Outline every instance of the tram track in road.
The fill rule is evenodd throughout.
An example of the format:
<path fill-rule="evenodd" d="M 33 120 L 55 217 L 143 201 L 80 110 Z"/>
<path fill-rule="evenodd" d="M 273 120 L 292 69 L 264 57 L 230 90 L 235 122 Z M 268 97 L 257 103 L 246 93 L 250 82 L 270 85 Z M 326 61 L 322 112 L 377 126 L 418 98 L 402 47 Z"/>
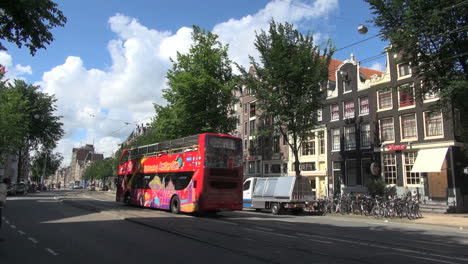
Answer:
<path fill-rule="evenodd" d="M 340 234 L 330 232 L 331 228 L 314 228 L 314 232 L 306 231 L 297 234 L 297 229 L 289 223 L 285 226 L 280 224 L 264 223 L 261 225 L 255 225 L 250 222 L 246 223 L 239 219 L 233 220 L 226 218 L 220 218 L 216 221 L 235 222 L 241 228 L 246 228 L 269 234 L 272 236 L 279 236 L 282 234 L 287 234 L 287 236 L 297 239 L 301 237 L 307 236 L 326 243 L 327 244 L 334 244 L 338 243 L 359 248 L 363 246 L 374 248 L 387 250 L 395 252 L 395 254 L 400 253 L 410 254 L 424 258 L 434 258 L 434 261 L 442 263 L 447 260 L 451 263 L 468 263 L 468 254 L 455 253 L 449 249 L 455 249 L 462 252 L 466 247 L 465 245 L 450 243 L 421 241 L 418 247 L 418 240 L 393 237 L 389 241 L 378 240 Z M 429 244 L 436 246 L 438 248 L 431 248 L 423 247 Z M 298 227 L 306 223 L 300 222 L 295 226 Z M 386 230 L 385 232 L 392 232 L 392 230 Z M 341 229 L 348 227 L 339 227 Z M 274 230 L 269 231 L 265 229 Z M 277 220 L 280 222 L 283 220 Z"/>

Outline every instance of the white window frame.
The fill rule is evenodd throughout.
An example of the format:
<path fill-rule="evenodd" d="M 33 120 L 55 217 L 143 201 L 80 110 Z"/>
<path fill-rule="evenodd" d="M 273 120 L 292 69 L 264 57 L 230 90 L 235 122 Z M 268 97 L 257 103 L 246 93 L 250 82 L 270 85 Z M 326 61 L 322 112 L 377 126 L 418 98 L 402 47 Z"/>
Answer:
<path fill-rule="evenodd" d="M 330 119 L 331 121 L 335 121 L 340 120 L 339 112 L 340 114 L 339 108 L 339 104 L 337 103 L 335 104 L 331 104 L 330 107 Z M 338 112 L 337 110 L 338 116 L 338 118 L 334 119 L 333 116 L 333 106 L 337 106 L 338 108 Z"/>
<path fill-rule="evenodd" d="M 398 79 L 402 79 L 411 77 L 412 75 L 412 70 L 411 63 L 407 62 L 409 63 L 403 63 L 397 64 L 397 71 Z M 400 66 L 404 66 L 402 65 L 408 65 L 409 73 L 406 75 L 401 76 L 400 71 Z"/>
<path fill-rule="evenodd" d="M 360 116 L 364 116 L 369 114 L 370 110 L 370 101 L 368 96 L 363 96 L 358 98 L 359 115 Z M 361 101 L 363 98 L 367 98 L 367 103 L 368 101 L 367 108 L 367 113 L 362 113 L 361 110 Z"/>
<path fill-rule="evenodd" d="M 400 134 L 401 142 L 403 142 L 416 141 L 418 138 L 418 130 L 417 121 L 417 117 L 416 113 L 413 113 L 409 114 L 402 115 L 399 117 L 400 121 Z M 408 116 L 412 116 L 414 117 L 415 129 L 415 136 L 413 137 L 408 138 L 404 138 L 404 125 L 403 118 Z"/>
<path fill-rule="evenodd" d="M 423 113 L 424 131 L 424 139 L 434 139 L 443 138 L 444 136 L 444 120 L 443 115 L 441 112 L 437 112 L 441 115 L 441 123 L 442 135 L 430 136 L 427 134 L 428 130 L 427 125 L 428 125 L 427 120 L 427 114 L 431 113 L 433 111 L 426 111 L 424 112 Z"/>
<path fill-rule="evenodd" d="M 415 98 L 416 100 L 415 95 L 414 85 L 412 84 L 403 84 L 398 87 L 398 109 L 400 110 L 412 108 L 415 108 L 415 103 L 416 105 Z M 400 105 L 401 101 L 401 92 L 400 88 L 406 86 L 409 85 L 412 92 L 413 100 L 411 105 L 403 106 Z"/>
<path fill-rule="evenodd" d="M 379 121 L 379 127 L 380 139 L 381 139 L 383 143 L 394 143 L 395 141 L 395 129 L 394 118 L 392 117 L 389 117 L 385 118 L 381 118 Z M 384 141 L 383 139 L 383 135 L 382 120 L 388 120 L 386 119 L 390 119 L 392 120 L 393 140 L 388 140 Z"/>
<path fill-rule="evenodd" d="M 372 144 L 371 139 L 371 130 L 370 123 L 362 123 L 360 126 L 360 145 L 361 149 L 367 149 L 371 148 Z M 363 136 L 363 129 L 362 129 L 364 125 L 368 126 L 369 128 L 368 138 L 369 146 L 363 146 L 363 141 L 364 143 Z"/>
<path fill-rule="evenodd" d="M 396 158 L 396 153 L 394 152 L 389 152 L 385 153 L 382 153 L 382 176 L 385 183 L 386 184 L 392 186 L 393 186 L 397 184 L 398 174 L 397 170 L 398 166 Z M 385 165 L 385 162 L 390 159 L 387 159 L 386 156 L 388 155 L 392 155 L 393 158 L 392 161 L 393 164 L 387 165 Z M 392 177 L 387 177 L 390 178 L 391 178 L 392 182 L 390 183 L 387 182 L 387 180 L 386 173 L 390 173 L 391 173 Z M 386 172 L 386 167 L 387 168 L 389 168 L 390 167 L 394 167 L 394 169 L 388 172 Z"/>
<path fill-rule="evenodd" d="M 421 173 L 412 173 L 411 170 L 416 160 L 418 152 L 416 151 L 410 151 L 406 152 L 403 152 L 402 163 L 403 161 L 403 165 L 404 185 L 406 186 L 410 186 L 414 187 L 418 186 L 419 187 L 421 183 L 421 179 L 422 177 Z M 410 154 L 414 154 L 415 152 L 416 156 L 414 157 L 413 158 L 412 156 L 413 164 L 407 164 L 406 161 Z M 416 175 L 411 179 L 414 179 L 418 181 L 417 183 L 408 183 L 408 173 L 411 175 Z M 409 171 L 407 170 L 407 166 L 411 166 L 411 168 L 409 168 L 408 167 Z"/>
<path fill-rule="evenodd" d="M 356 107 L 354 100 L 348 100 L 343 102 L 343 119 L 350 119 L 355 117 Z M 346 113 L 346 103 L 352 103 L 353 105 L 353 111 L 352 115 L 349 115 L 349 117 Z"/>
<path fill-rule="evenodd" d="M 383 90 L 377 91 L 377 107 L 378 111 L 384 111 L 393 109 L 393 94 L 391 89 L 387 90 Z M 380 93 L 388 93 L 386 92 L 390 93 L 390 100 L 391 104 L 390 106 L 385 108 L 381 108 L 380 95 Z"/>
<path fill-rule="evenodd" d="M 332 152 L 335 152 L 340 151 L 341 147 L 341 133 L 340 128 L 333 128 L 335 129 L 331 129 L 331 144 Z M 338 149 L 335 149 L 335 138 L 334 131 L 338 131 L 338 135 L 337 135 L 339 140 Z"/>
<path fill-rule="evenodd" d="M 354 125 L 350 126 L 345 126 L 344 129 L 344 149 L 347 150 L 355 150 L 356 148 L 356 129 Z M 350 144 L 350 142 L 354 142 L 354 147 L 348 147 Z M 354 133 L 350 134 L 349 132 L 354 129 Z M 354 137 L 350 136 L 353 135 L 354 135 Z"/>

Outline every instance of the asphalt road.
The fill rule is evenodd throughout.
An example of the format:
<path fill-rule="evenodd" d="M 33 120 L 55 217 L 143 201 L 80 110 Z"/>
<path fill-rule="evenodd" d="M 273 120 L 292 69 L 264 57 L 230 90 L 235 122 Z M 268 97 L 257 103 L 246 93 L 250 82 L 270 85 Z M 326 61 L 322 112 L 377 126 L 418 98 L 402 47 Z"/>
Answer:
<path fill-rule="evenodd" d="M 174 263 L 449 263 L 468 263 L 468 232 L 452 229 L 373 220 L 369 218 L 350 218 L 333 216 L 287 215 L 273 216 L 266 212 L 243 211 L 239 212 L 224 212 L 212 217 L 196 217 L 189 215 L 174 215 L 163 211 L 126 206 L 113 202 L 112 198 L 101 193 L 82 190 L 45 193 L 9 198 L 4 214 L 3 225 L 0 235 L 0 263 L 129 263 L 142 262 L 160 263 L 165 260 Z"/>

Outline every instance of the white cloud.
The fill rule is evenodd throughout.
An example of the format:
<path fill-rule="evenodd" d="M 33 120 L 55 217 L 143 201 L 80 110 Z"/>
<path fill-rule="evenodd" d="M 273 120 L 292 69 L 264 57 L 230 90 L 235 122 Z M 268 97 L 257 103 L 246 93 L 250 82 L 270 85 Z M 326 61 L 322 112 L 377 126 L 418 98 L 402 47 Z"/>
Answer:
<path fill-rule="evenodd" d="M 4 66 L 6 72 L 3 79 L 11 81 L 15 79 L 24 79 L 23 75 L 31 75 L 32 71 L 31 66 L 23 66 L 20 64 L 13 64 L 13 60 L 11 56 L 7 52 L 3 51 L 0 51 L 0 65 Z"/>
<path fill-rule="evenodd" d="M 385 67 L 386 67 L 383 63 L 379 62 L 375 62 L 375 64 L 374 62 L 370 68 L 375 70 L 383 72 L 385 71 Z"/>
<path fill-rule="evenodd" d="M 176 59 L 176 52 L 187 53 L 191 43 L 191 28 L 185 27 L 180 28 L 175 33 L 151 29 L 143 25 L 137 19 L 118 14 L 109 18 L 110 28 L 117 38 L 109 40 L 107 48 L 113 64 L 107 69 L 86 69 L 81 58 L 69 56 L 64 63 L 44 73 L 39 83 L 45 92 L 55 95 L 58 100 L 58 114 L 63 116 L 66 134 L 60 143 L 58 149 L 65 157 L 64 165 L 68 165 L 73 147 L 94 143 L 96 151 L 108 156 L 118 148 L 117 144 L 126 138 L 137 123 L 147 122 L 154 114 L 153 103 L 163 104 L 162 89 L 166 88 L 166 74 L 171 65 L 170 58 Z M 229 45 L 229 57 L 245 67 L 249 64 L 248 55 L 258 56 L 253 44 L 256 31 L 266 30 L 272 18 L 279 22 L 288 22 L 298 24 L 304 21 L 321 18 L 338 6 L 338 0 L 318 0 L 305 3 L 289 0 L 273 0 L 256 13 L 237 19 L 232 19 L 214 26 L 212 32 L 218 35 L 221 42 Z M 21 66 L 17 68 L 27 73 L 28 68 Z M 320 32 L 315 34 L 320 38 Z M 0 64 L 2 60 L 0 52 Z"/>

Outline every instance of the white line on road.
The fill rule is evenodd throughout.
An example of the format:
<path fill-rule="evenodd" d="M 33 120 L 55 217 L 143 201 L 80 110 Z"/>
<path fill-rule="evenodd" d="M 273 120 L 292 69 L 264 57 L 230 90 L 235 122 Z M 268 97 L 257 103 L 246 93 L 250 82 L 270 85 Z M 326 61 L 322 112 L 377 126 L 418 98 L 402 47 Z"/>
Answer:
<path fill-rule="evenodd" d="M 204 220 L 216 222 L 224 224 L 228 224 L 238 226 L 238 224 L 233 222 L 226 221 L 220 220 L 208 219 L 204 219 Z"/>
<path fill-rule="evenodd" d="M 281 234 L 269 232 L 253 229 L 247 228 L 243 228 L 246 230 L 257 232 L 265 233 L 270 235 L 274 235 L 286 237 L 291 238 L 297 238 L 296 236 L 292 236 Z"/>
<path fill-rule="evenodd" d="M 55 256 L 56 256 L 59 254 L 57 253 L 51 249 L 50 248 L 46 248 L 46 252 L 47 251 L 51 254 Z"/>
<path fill-rule="evenodd" d="M 430 261 L 437 262 L 452 264 L 456 264 L 458 263 L 452 262 L 441 260 L 430 258 L 420 257 L 412 255 L 408 255 L 395 253 L 395 255 L 397 255 L 413 258 L 428 260 Z"/>
<path fill-rule="evenodd" d="M 24 231 L 20 230 L 18 230 L 18 233 L 21 235 L 25 235 L 26 233 Z"/>
<path fill-rule="evenodd" d="M 32 241 L 33 243 L 37 243 L 39 242 L 35 239 L 31 237 L 28 237 L 28 240 Z"/>
<path fill-rule="evenodd" d="M 10 224 L 11 228 L 16 229 L 16 226 L 15 225 L 11 225 Z"/>
<path fill-rule="evenodd" d="M 258 229 L 269 231 L 273 231 L 273 229 L 269 228 L 259 227 L 255 227 Z"/>
<path fill-rule="evenodd" d="M 446 246 L 455 247 L 459 247 L 462 245 L 454 245 L 441 243 L 431 242 L 424 241 L 420 240 L 416 240 L 401 238 L 398 239 L 412 242 L 421 243 L 430 244 Z"/>
<path fill-rule="evenodd" d="M 4 220 L 6 224 L 10 224 L 11 223 L 7 220 Z"/>

